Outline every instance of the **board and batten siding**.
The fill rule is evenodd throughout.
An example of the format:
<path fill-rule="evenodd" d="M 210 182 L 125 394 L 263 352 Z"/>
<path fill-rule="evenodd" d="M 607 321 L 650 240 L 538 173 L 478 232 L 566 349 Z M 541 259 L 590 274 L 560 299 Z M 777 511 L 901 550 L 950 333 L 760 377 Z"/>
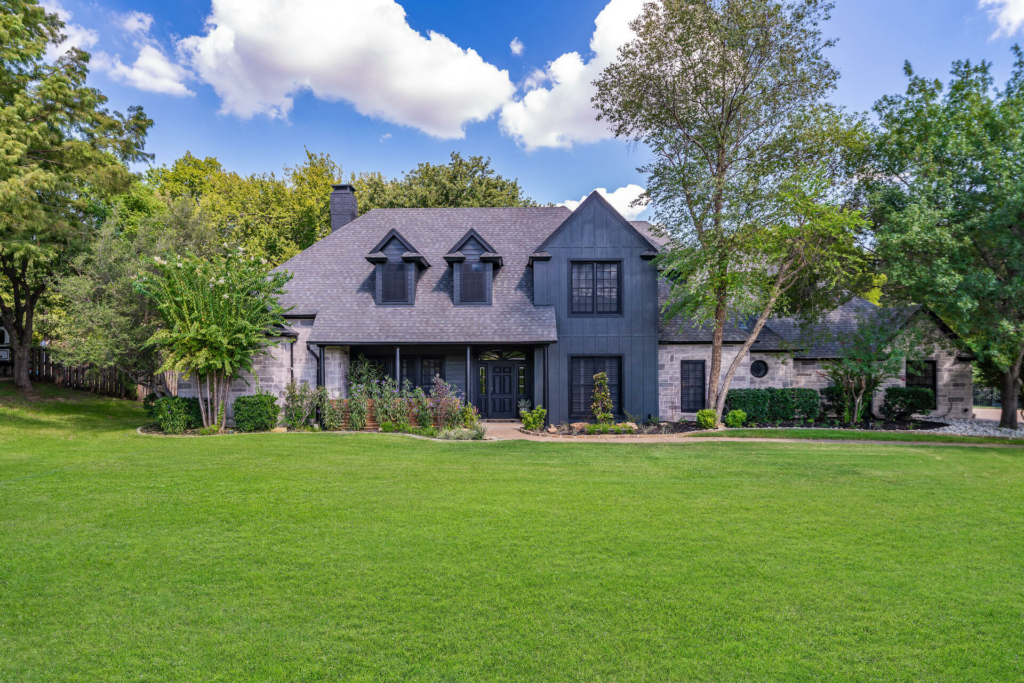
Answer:
<path fill-rule="evenodd" d="M 643 417 L 659 414 L 658 378 L 658 298 L 656 272 L 651 262 L 640 256 L 651 248 L 634 229 L 601 200 L 592 195 L 569 219 L 567 224 L 543 247 L 551 256 L 550 260 L 534 262 L 534 304 L 556 307 L 558 342 L 550 346 L 548 375 L 548 420 L 553 423 L 570 421 L 570 359 L 574 356 L 619 356 L 622 360 L 622 411 Z M 571 263 L 578 260 L 617 261 L 621 263 L 620 315 L 573 316 L 570 309 Z"/>

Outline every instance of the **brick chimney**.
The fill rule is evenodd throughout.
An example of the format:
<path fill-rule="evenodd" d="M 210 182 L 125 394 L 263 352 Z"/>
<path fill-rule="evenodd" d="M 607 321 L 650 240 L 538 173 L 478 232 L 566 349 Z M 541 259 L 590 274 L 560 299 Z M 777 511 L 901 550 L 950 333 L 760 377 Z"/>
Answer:
<path fill-rule="evenodd" d="M 333 190 L 330 197 L 331 227 L 332 233 L 349 223 L 358 217 L 358 206 L 356 197 L 354 193 L 354 187 L 350 184 L 338 184 L 332 186 Z"/>

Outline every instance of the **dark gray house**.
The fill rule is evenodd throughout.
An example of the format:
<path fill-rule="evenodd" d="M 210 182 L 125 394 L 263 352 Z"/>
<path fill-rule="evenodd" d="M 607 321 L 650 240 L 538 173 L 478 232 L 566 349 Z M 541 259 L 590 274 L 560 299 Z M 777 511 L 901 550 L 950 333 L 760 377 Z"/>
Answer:
<path fill-rule="evenodd" d="M 332 234 L 278 267 L 294 274 L 283 300 L 291 328 L 281 333 L 286 342 L 258 361 L 257 372 L 262 387 L 280 394 L 291 379 L 328 387 L 335 395 L 345 397 L 349 363 L 360 355 L 377 360 L 390 375 L 427 388 L 436 374 L 460 388 L 486 419 L 513 419 L 520 399 L 545 406 L 553 423 L 590 419 L 594 373 L 606 372 L 617 417 L 677 419 L 703 409 L 711 333 L 680 321 L 665 324 L 659 311 L 668 291 L 651 262 L 664 243 L 645 222 L 628 222 L 595 191 L 573 212 L 564 207 L 528 208 L 378 209 L 359 217 L 352 186 L 336 185 L 331 197 Z M 737 375 L 733 386 L 814 386 L 818 380 L 805 362 L 820 362 L 819 355 L 793 359 L 791 339 L 795 328 L 780 323 L 779 330 L 765 328 L 745 362 L 751 370 Z M 933 378 L 942 402 L 952 413 L 969 406 L 971 365 L 940 353 Z M 746 331 L 728 329 L 726 338 L 738 349 Z M 233 386 L 234 393 L 252 392 L 252 377 Z M 189 396 L 192 386 L 187 380 L 179 384 L 180 394 Z"/>

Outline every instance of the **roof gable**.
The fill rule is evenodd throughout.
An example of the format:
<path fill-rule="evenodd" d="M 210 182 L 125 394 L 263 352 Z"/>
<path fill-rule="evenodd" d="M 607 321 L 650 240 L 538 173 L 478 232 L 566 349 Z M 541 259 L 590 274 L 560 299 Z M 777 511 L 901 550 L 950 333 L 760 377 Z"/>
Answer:
<path fill-rule="evenodd" d="M 640 245 L 646 248 L 646 252 L 657 253 L 659 249 L 657 245 L 653 243 L 632 224 L 623 217 L 596 189 L 568 216 L 556 230 L 549 235 L 539 247 L 533 250 L 536 253 L 544 253 L 556 238 L 571 225 L 576 216 L 582 213 L 593 204 L 597 204 L 606 210 L 626 232 L 634 236 Z"/>

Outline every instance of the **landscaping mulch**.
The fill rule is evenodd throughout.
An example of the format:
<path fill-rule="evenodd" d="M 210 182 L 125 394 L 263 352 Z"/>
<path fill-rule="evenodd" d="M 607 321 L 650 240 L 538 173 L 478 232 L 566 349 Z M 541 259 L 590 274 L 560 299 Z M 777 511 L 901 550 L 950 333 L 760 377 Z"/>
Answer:
<path fill-rule="evenodd" d="M 745 428 L 770 429 L 774 428 L 785 429 L 835 429 L 857 431 L 925 431 L 943 428 L 948 425 L 944 423 L 923 420 L 913 421 L 895 421 L 877 420 L 865 421 L 854 425 L 834 420 L 820 420 L 810 423 L 804 420 L 795 420 L 776 423 L 750 423 L 743 426 Z"/>

